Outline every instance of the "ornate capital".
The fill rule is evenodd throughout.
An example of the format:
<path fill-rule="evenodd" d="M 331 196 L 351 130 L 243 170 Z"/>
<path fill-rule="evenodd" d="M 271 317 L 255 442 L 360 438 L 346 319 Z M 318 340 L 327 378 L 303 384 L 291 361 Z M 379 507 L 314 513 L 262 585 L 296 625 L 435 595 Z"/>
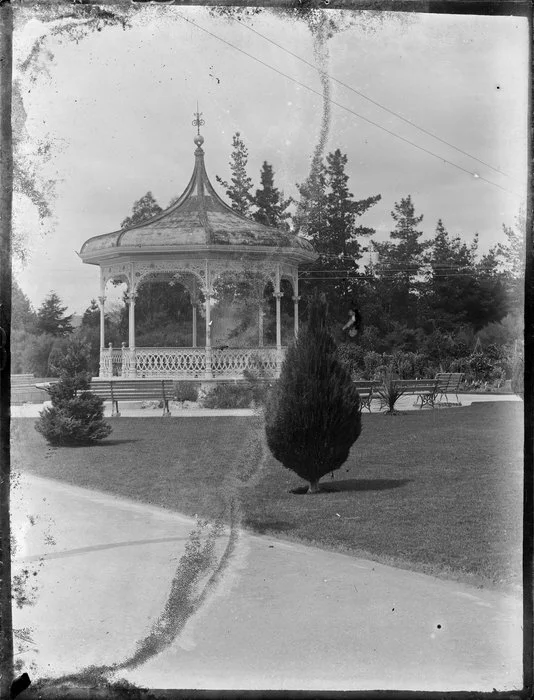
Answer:
<path fill-rule="evenodd" d="M 130 292 L 126 295 L 127 301 L 130 304 L 134 304 L 135 306 L 135 301 L 138 295 L 138 293 L 136 292 Z"/>
<path fill-rule="evenodd" d="M 106 300 L 106 296 L 99 296 L 98 299 L 100 305 L 103 306 L 104 306 L 105 300 Z"/>
<path fill-rule="evenodd" d="M 284 295 L 284 293 L 280 292 L 274 292 L 272 296 L 277 299 L 279 299 L 283 297 Z"/>
<path fill-rule="evenodd" d="M 294 303 L 298 303 L 301 299 L 303 297 L 296 295 L 298 296 L 292 296 L 292 301 L 293 299 Z"/>

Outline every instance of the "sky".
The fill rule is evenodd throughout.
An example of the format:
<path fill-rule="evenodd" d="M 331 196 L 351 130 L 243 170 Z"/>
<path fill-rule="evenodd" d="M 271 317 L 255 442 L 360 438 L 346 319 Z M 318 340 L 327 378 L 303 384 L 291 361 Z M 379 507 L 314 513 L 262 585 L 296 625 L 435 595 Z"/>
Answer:
<path fill-rule="evenodd" d="M 81 313 L 99 293 L 99 269 L 82 263 L 76 252 L 89 237 L 117 230 L 137 199 L 150 190 L 162 207 L 185 189 L 194 167 L 194 114 L 198 102 L 202 113 L 205 159 L 209 178 L 223 198 L 216 174 L 228 180 L 232 135 L 239 131 L 249 151 L 248 172 L 258 188 L 261 165 L 265 160 L 273 165 L 276 186 L 287 195 L 297 196 L 296 184 L 305 181 L 321 130 L 322 106 L 320 77 L 315 65 L 313 35 L 307 23 L 269 9 L 243 20 L 213 16 L 206 7 L 150 6 L 135 11 L 130 28 L 108 27 L 74 42 L 55 32 L 58 22 L 43 22 L 27 13 L 16 22 L 14 79 L 19 87 L 26 117 L 21 148 L 38 181 L 54 180 L 51 218 L 41 225 L 35 205 L 22 193 L 15 194 L 14 226 L 26 249 L 26 262 L 14 259 L 14 275 L 36 309 L 53 289 L 71 312 Z M 324 154 L 339 148 L 348 158 L 349 187 L 356 200 L 379 194 L 383 197 L 359 222 L 377 229 L 375 240 L 385 240 L 393 226 L 391 210 L 401 198 L 411 195 L 426 237 L 432 237 L 439 217 L 451 233 L 470 241 L 478 231 L 482 251 L 503 240 L 502 224 L 513 225 L 526 196 L 527 156 L 528 25 L 523 17 L 333 12 L 339 28 L 327 42 L 332 105 Z M 28 70 L 24 63 L 38 39 L 37 61 L 44 71 Z M 362 94 L 450 144 L 442 143 L 364 98 Z M 36 154 L 43 139 L 53 144 L 48 161 Z M 308 63 L 285 52 L 284 47 Z"/>

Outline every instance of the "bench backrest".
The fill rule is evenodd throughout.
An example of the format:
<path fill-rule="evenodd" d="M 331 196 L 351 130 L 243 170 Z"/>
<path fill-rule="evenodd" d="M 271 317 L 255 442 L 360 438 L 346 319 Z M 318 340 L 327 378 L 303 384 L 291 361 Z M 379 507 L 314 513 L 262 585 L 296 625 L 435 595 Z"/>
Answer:
<path fill-rule="evenodd" d="M 438 373 L 436 376 L 439 391 L 455 391 L 459 388 L 464 375 L 461 373 Z"/>
<path fill-rule="evenodd" d="M 32 384 L 34 380 L 34 374 L 16 374 L 11 376 L 11 385 L 16 386 Z"/>
<path fill-rule="evenodd" d="M 116 400 L 122 399 L 151 398 L 155 399 L 162 398 L 171 399 L 174 393 L 174 384 L 173 380 L 149 380 L 145 379 L 135 380 L 127 380 L 120 379 L 116 380 L 92 380 L 90 390 L 99 396 L 112 398 Z"/>
<path fill-rule="evenodd" d="M 436 391 L 437 387 L 437 380 L 432 380 L 423 379 L 419 380 L 393 380 L 395 386 L 407 392 L 415 391 L 427 392 Z"/>
<path fill-rule="evenodd" d="M 374 390 L 380 386 L 380 382 L 372 380 L 353 380 L 353 384 L 358 392 L 366 393 L 370 393 L 374 391 Z"/>

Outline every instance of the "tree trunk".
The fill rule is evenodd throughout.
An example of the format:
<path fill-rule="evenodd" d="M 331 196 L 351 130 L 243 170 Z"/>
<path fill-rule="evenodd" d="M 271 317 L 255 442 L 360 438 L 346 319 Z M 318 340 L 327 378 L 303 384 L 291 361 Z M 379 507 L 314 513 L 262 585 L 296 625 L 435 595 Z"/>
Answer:
<path fill-rule="evenodd" d="M 319 480 L 317 479 L 310 482 L 307 494 L 312 494 L 319 493 L 320 491 Z"/>

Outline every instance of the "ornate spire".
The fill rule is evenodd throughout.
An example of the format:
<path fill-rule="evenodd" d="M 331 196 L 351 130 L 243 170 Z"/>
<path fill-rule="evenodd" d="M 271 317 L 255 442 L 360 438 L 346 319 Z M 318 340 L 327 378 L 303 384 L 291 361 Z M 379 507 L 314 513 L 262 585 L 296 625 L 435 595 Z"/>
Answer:
<path fill-rule="evenodd" d="M 206 124 L 202 118 L 202 113 L 199 112 L 198 101 L 197 102 L 197 110 L 194 114 L 195 118 L 192 123 L 192 125 L 197 127 L 197 135 L 194 139 L 194 142 L 197 146 L 200 151 L 201 147 L 204 141 L 204 137 L 200 133 L 200 127 Z"/>

